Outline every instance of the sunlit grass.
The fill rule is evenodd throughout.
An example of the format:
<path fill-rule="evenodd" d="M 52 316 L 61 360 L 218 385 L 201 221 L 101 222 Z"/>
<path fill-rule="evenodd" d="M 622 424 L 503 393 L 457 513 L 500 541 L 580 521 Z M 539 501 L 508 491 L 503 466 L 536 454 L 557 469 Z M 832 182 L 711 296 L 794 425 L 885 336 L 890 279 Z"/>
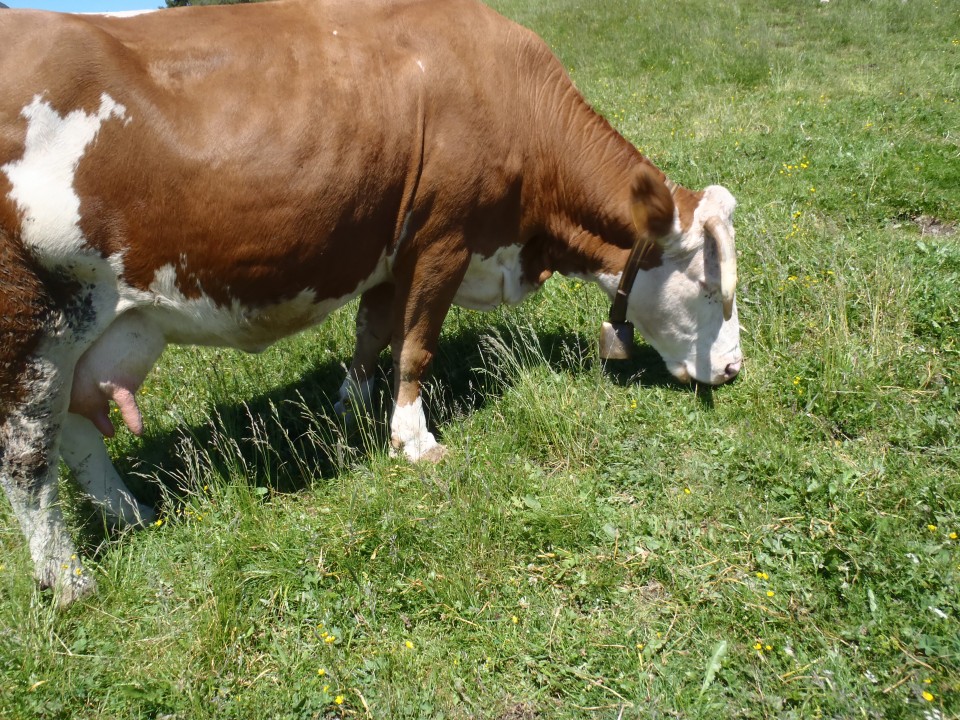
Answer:
<path fill-rule="evenodd" d="M 96 526 L 83 533 L 100 594 L 61 615 L 33 585 L 19 530 L 5 505 L 0 514 L 0 716 L 18 718 L 149 717 L 184 718 L 768 718 L 869 717 L 950 718 L 960 715 L 960 422 L 957 386 L 960 363 L 960 164 L 959 159 L 960 13 L 947 1 L 745 3 L 498 0 L 496 6 L 544 35 L 591 102 L 674 178 L 693 188 L 722 182 L 738 197 L 739 298 L 747 365 L 736 383 L 711 391 L 677 386 L 648 347 L 625 366 L 602 366 L 593 348 L 605 305 L 598 290 L 559 278 L 514 311 L 450 313 L 428 391 L 432 419 L 452 453 L 441 466 L 412 466 L 388 457 L 384 425 L 389 399 L 349 437 L 331 416 L 332 403 L 352 348 L 352 307 L 318 329 L 254 357 L 218 350 L 172 349 L 147 381 L 143 404 L 149 433 L 142 441 L 121 433 L 110 451 L 142 492 L 159 503 L 162 523 L 108 540 Z"/>

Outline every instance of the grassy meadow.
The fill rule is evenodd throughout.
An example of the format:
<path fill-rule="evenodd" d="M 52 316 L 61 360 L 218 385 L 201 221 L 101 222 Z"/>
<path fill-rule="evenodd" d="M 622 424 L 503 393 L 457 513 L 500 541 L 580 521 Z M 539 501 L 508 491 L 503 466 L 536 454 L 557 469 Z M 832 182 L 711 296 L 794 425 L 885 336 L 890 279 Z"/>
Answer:
<path fill-rule="evenodd" d="M 494 0 L 495 7 L 543 35 L 591 103 L 674 179 L 691 188 L 722 182 L 736 195 L 744 371 L 734 384 L 711 390 L 673 383 L 655 352 L 638 341 L 636 360 L 603 366 L 594 345 L 607 308 L 598 289 L 558 277 L 520 307 L 486 314 L 454 309 L 448 319 L 428 392 L 431 420 L 451 454 L 439 465 L 414 466 L 388 456 L 383 419 L 390 401 L 347 437 L 333 419 L 332 404 L 352 348 L 353 305 L 319 328 L 253 357 L 222 350 L 171 348 L 144 387 L 145 438 L 119 433 L 109 449 L 138 492 L 159 504 L 163 521 L 145 530 L 107 536 L 84 500 L 68 492 L 67 503 L 101 590 L 63 613 L 31 581 L 29 556 L 7 502 L 0 504 L 0 718 L 377 718 L 534 720 L 552 718 L 960 718 L 960 4 L 950 0 L 737 0 L 721 3 L 704 0 Z"/>

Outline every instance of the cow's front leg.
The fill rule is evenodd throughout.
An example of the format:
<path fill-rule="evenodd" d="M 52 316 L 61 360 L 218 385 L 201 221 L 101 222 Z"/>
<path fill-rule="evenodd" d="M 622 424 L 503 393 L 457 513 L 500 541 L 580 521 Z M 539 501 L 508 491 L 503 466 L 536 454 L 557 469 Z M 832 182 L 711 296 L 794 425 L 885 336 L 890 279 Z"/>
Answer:
<path fill-rule="evenodd" d="M 59 503 L 58 482 L 58 444 L 67 402 L 65 386 L 68 382 L 58 364 L 42 356 L 34 356 L 28 360 L 25 372 L 21 374 L 14 389 L 16 401 L 10 404 L 0 426 L 0 480 L 26 538 L 34 564 L 34 573 L 41 586 L 58 588 L 60 604 L 66 605 L 94 591 L 96 586 L 94 579 L 85 572 L 64 521 Z"/>
<path fill-rule="evenodd" d="M 154 520 L 156 515 L 153 509 L 140 503 L 129 490 L 115 469 L 106 451 L 102 434 L 89 419 L 73 413 L 67 413 L 64 423 L 61 440 L 61 451 L 64 461 L 73 473 L 75 478 L 91 499 L 102 509 L 111 523 L 123 526 L 143 526 Z"/>
<path fill-rule="evenodd" d="M 428 430 L 421 395 L 421 381 L 433 358 L 443 322 L 466 271 L 470 255 L 456 243 L 437 242 L 426 246 L 408 269 L 398 261 L 393 272 L 397 282 L 394 329 L 392 346 L 395 374 L 395 405 L 391 421 L 391 445 L 395 452 L 402 451 L 410 461 L 439 461 L 447 451 Z"/>
<path fill-rule="evenodd" d="M 349 423 L 354 421 L 358 410 L 368 412 L 372 407 L 372 400 L 375 382 L 375 376 L 380 354 L 390 341 L 394 318 L 393 309 L 395 289 L 393 283 L 383 283 L 368 290 L 362 294 L 356 318 L 356 342 L 354 354 L 343 383 L 339 391 L 339 398 L 334 410 Z"/>

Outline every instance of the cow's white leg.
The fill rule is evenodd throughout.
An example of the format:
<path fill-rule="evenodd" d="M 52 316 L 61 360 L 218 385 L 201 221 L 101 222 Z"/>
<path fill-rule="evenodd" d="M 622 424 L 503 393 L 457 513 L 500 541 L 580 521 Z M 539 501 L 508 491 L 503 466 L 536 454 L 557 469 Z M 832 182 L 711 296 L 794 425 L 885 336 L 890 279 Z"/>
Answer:
<path fill-rule="evenodd" d="M 436 438 L 427 428 L 426 418 L 423 410 L 422 399 L 418 396 L 412 403 L 395 407 L 391 421 L 391 442 L 392 446 L 391 455 L 396 455 L 401 450 L 408 459 L 415 462 L 422 459 L 429 460 L 440 460 L 445 453 L 445 448 L 437 442 Z"/>
<path fill-rule="evenodd" d="M 73 473 L 76 479 L 93 501 L 102 508 L 110 520 L 131 526 L 142 526 L 154 520 L 156 515 L 153 509 L 140 503 L 128 489 L 114 467 L 106 451 L 102 435 L 90 420 L 74 413 L 66 413 L 61 440 L 61 450 L 64 461 Z"/>
<path fill-rule="evenodd" d="M 393 309 L 395 289 L 393 283 L 383 283 L 368 290 L 362 294 L 356 318 L 356 343 L 353 357 L 345 378 L 339 390 L 339 400 L 335 405 L 335 411 L 349 422 L 354 421 L 358 410 L 368 412 L 372 407 L 372 401 L 375 384 L 375 375 L 380 353 L 389 343 L 394 320 Z"/>
<path fill-rule="evenodd" d="M 96 585 L 94 578 L 85 572 L 65 524 L 58 499 L 58 446 L 62 420 L 67 402 L 65 385 L 69 386 L 69 374 L 65 379 L 63 370 L 58 363 L 41 355 L 30 358 L 20 376 L 21 388 L 27 392 L 6 414 L 0 426 L 0 480 L 27 541 L 34 564 L 35 575 L 41 586 L 58 588 L 60 603 L 66 605 L 92 592 Z"/>

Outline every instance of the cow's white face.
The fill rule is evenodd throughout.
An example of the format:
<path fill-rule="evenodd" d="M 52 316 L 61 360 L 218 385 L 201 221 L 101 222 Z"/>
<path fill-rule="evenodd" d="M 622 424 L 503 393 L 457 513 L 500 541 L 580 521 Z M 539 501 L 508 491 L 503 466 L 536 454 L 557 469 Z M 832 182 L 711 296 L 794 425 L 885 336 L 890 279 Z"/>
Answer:
<path fill-rule="evenodd" d="M 733 247 L 734 232 L 732 218 L 735 200 L 725 188 L 711 185 L 705 190 L 687 230 L 681 230 L 678 220 L 673 234 L 662 241 L 663 263 L 659 267 L 640 271 L 630 293 L 627 316 L 651 346 L 659 352 L 671 373 L 682 382 L 695 381 L 717 385 L 730 381 L 739 373 L 743 359 L 739 338 L 739 325 L 734 293 L 736 281 L 736 259 Z"/>

